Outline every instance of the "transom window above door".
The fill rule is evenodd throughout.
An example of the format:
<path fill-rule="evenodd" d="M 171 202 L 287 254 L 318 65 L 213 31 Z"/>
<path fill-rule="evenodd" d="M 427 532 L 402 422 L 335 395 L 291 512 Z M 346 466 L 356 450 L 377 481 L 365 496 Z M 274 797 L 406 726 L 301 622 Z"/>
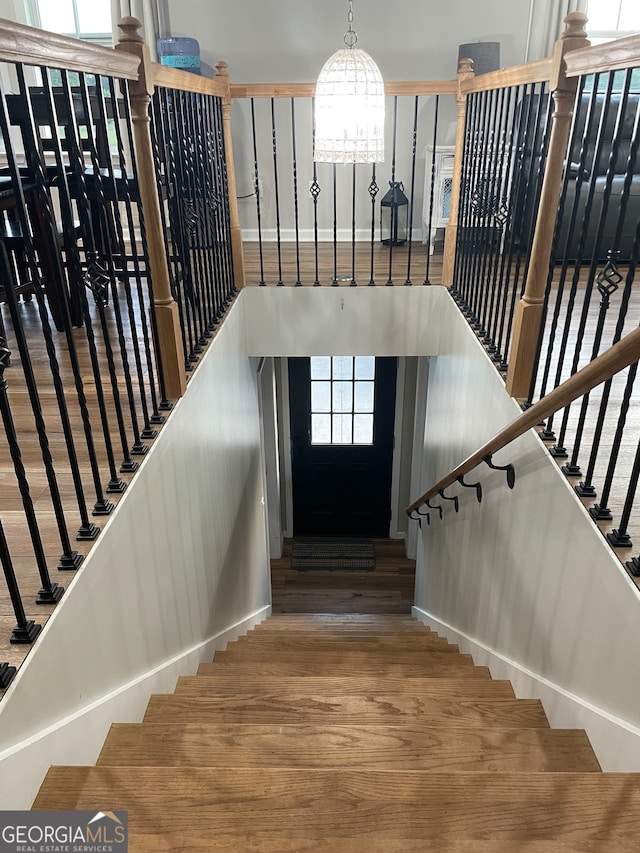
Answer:
<path fill-rule="evenodd" d="M 374 356 L 319 356 L 310 358 L 311 400 L 311 445 L 373 445 L 375 361 Z"/>

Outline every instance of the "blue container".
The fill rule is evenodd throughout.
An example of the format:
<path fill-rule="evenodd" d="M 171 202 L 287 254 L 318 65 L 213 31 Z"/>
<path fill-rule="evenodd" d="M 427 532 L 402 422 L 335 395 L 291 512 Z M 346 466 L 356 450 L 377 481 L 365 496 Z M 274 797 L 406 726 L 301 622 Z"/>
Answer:
<path fill-rule="evenodd" d="M 197 40 L 189 37 L 165 37 L 157 40 L 157 49 L 158 57 L 161 64 L 198 74 L 201 74 L 199 44 Z"/>

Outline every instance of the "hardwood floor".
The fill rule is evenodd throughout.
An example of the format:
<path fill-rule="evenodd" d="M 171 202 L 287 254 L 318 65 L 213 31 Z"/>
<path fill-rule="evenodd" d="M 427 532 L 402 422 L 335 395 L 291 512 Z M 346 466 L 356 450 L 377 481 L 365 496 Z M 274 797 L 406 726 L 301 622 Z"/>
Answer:
<path fill-rule="evenodd" d="M 290 568 L 291 540 L 285 540 L 282 558 L 271 562 L 272 589 L 272 605 L 274 613 L 370 614 L 409 614 L 414 599 L 415 561 L 406 558 L 403 540 L 374 540 L 375 552 L 375 571 L 299 571 Z"/>

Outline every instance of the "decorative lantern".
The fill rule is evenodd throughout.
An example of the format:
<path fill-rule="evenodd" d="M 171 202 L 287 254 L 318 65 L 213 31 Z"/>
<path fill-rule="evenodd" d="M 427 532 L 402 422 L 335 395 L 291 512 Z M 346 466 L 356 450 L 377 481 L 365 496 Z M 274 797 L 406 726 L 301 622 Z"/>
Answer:
<path fill-rule="evenodd" d="M 381 201 L 381 241 L 383 245 L 396 246 L 402 245 L 406 242 L 407 236 L 408 206 L 408 199 L 403 192 L 404 188 L 402 182 L 389 181 L 390 188 Z"/>

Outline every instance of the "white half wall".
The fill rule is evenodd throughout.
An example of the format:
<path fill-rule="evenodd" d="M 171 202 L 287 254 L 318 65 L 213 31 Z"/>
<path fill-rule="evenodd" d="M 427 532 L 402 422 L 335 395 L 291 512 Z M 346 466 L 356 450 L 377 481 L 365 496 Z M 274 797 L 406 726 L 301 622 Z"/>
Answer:
<path fill-rule="evenodd" d="M 270 593 L 256 376 L 245 349 L 241 305 L 236 301 L 181 398 L 127 490 L 0 704 L 0 808 L 28 808 L 47 767 L 52 763 L 93 763 L 101 745 L 111 710 L 119 720 L 139 720 L 152 690 L 169 690 L 180 673 L 192 672 L 200 660 L 269 614 Z"/>
<path fill-rule="evenodd" d="M 440 286 L 378 287 L 250 287 L 243 290 L 242 296 L 245 313 L 245 329 L 249 354 L 259 356 L 358 355 L 403 356 L 437 354 L 440 344 L 441 331 L 440 318 L 441 307 L 451 301 L 448 291 Z"/>
<path fill-rule="evenodd" d="M 519 695 L 542 697 L 551 725 L 585 727 L 604 770 L 640 771 L 640 688 L 637 653 L 640 643 L 640 594 L 533 430 L 496 455 L 497 464 L 514 463 L 516 474 L 515 490 L 509 491 L 503 473 L 480 466 L 467 477 L 468 482 L 482 481 L 484 497 L 479 505 L 473 491 L 457 487 L 446 491 L 460 495 L 459 515 L 445 501 L 443 522 L 432 512 L 430 527 L 423 523 L 419 540 L 415 611 L 424 621 L 473 653 L 477 663 L 490 665 L 494 676 L 511 678 Z M 442 330 L 440 354 L 430 360 L 421 492 L 434 483 L 520 413 L 519 407 L 505 395 L 504 384 L 452 300 L 438 314 Z"/>

